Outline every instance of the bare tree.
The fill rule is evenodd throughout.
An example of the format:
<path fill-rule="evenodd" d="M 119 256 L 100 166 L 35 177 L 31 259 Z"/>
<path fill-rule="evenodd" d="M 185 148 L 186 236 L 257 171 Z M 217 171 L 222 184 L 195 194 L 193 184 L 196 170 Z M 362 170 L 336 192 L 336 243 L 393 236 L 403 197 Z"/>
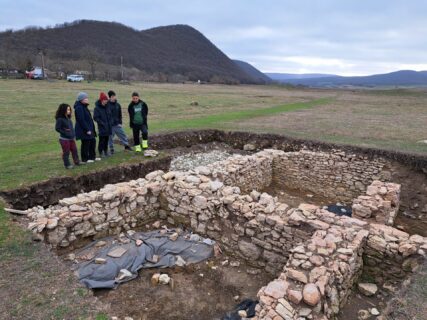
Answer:
<path fill-rule="evenodd" d="M 46 49 L 38 48 L 37 47 L 38 54 L 41 58 L 42 68 L 42 79 L 44 79 L 46 78 L 45 67 L 45 57 L 47 52 Z"/>
<path fill-rule="evenodd" d="M 33 66 L 33 61 L 32 57 L 28 54 L 16 54 L 14 60 L 15 60 L 15 64 L 17 68 L 20 72 L 25 73 L 25 71 L 31 70 L 31 69 Z"/>
<path fill-rule="evenodd" d="M 9 76 L 10 70 L 12 63 L 12 38 L 11 40 L 13 31 L 11 30 L 7 30 L 4 35 L 4 41 L 2 46 L 3 48 L 2 52 L 4 68 L 6 73 L 6 77 L 8 80 Z"/>
<path fill-rule="evenodd" d="M 91 80 L 95 80 L 96 78 L 96 67 L 98 63 L 100 60 L 100 56 L 98 52 L 95 48 L 91 47 L 84 47 L 83 50 L 83 56 L 84 58 L 88 63 L 90 67 L 91 76 Z"/>

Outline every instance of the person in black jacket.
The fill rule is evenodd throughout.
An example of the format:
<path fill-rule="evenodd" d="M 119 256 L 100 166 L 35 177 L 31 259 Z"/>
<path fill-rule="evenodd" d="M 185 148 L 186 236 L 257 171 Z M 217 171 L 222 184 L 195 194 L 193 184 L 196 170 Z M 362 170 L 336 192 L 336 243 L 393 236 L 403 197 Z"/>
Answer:
<path fill-rule="evenodd" d="M 112 134 L 112 128 L 113 120 L 110 109 L 108 106 L 108 97 L 104 92 L 100 92 L 99 100 L 95 102 L 94 116 L 94 120 L 97 122 L 98 126 L 99 141 L 98 144 L 98 151 L 101 157 L 109 157 L 108 150 L 108 144 L 109 138 Z"/>
<path fill-rule="evenodd" d="M 70 105 L 63 103 L 58 106 L 55 117 L 56 121 L 55 130 L 60 133 L 59 142 L 61 146 L 62 150 L 62 157 L 65 168 L 71 169 L 74 167 L 70 164 L 69 157 L 71 151 L 74 164 L 78 166 L 80 163 L 78 155 L 77 148 L 75 140 L 75 133 L 71 119 L 72 115 L 72 111 Z"/>
<path fill-rule="evenodd" d="M 77 97 L 77 100 L 74 105 L 75 114 L 76 120 L 75 131 L 77 140 L 81 140 L 81 156 L 82 162 L 86 163 L 92 163 L 96 160 L 101 160 L 100 158 L 96 158 L 96 136 L 95 127 L 91 113 L 88 107 L 89 103 L 88 99 L 88 95 L 84 92 L 80 92 Z"/>
<path fill-rule="evenodd" d="M 136 152 L 140 152 L 144 149 L 148 148 L 148 107 L 146 103 L 139 98 L 139 94 L 135 91 L 132 95 L 132 100 L 128 107 L 128 109 L 130 120 L 130 126 L 133 131 L 134 144 Z M 142 135 L 142 143 L 140 143 L 140 132 Z"/>
<path fill-rule="evenodd" d="M 122 115 L 121 106 L 117 99 L 115 91 L 110 90 L 108 93 L 109 100 L 108 105 L 112 115 L 112 134 L 109 139 L 109 149 L 111 154 L 115 153 L 114 152 L 114 136 L 117 135 L 121 143 L 124 147 L 126 151 L 132 151 L 132 149 L 130 148 L 127 136 L 123 129 L 122 122 Z"/>

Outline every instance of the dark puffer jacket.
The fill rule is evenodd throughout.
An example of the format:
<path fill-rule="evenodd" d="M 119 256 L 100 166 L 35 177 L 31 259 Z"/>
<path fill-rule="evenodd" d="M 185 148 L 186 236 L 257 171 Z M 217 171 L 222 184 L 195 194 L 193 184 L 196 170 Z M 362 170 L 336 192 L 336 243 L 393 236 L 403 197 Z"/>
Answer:
<path fill-rule="evenodd" d="M 110 108 L 109 109 L 108 102 L 104 107 L 102 104 L 100 100 L 98 100 L 95 104 L 94 115 L 94 119 L 97 123 L 98 127 L 98 134 L 101 136 L 110 136 L 112 133 L 113 120 Z"/>
<path fill-rule="evenodd" d="M 144 101 L 140 100 L 137 103 L 131 102 L 128 107 L 128 111 L 130 120 L 130 127 L 133 128 L 134 124 L 135 109 L 134 109 L 136 105 L 141 104 L 142 106 L 142 117 L 143 121 L 142 125 L 146 126 L 148 129 L 147 119 L 148 121 L 148 107 L 146 103 Z"/>
<path fill-rule="evenodd" d="M 91 113 L 89 109 L 88 110 L 88 105 L 84 104 L 79 101 L 76 101 L 74 107 L 75 111 L 75 115 L 76 121 L 75 128 L 76 140 L 87 140 L 92 139 L 96 137 L 95 127 Z M 90 130 L 91 134 L 87 134 Z"/>
<path fill-rule="evenodd" d="M 66 139 L 72 140 L 75 139 L 75 133 L 72 120 L 69 118 L 61 117 L 56 119 L 56 121 L 55 130 L 59 133 L 61 138 Z"/>
<path fill-rule="evenodd" d="M 122 123 L 122 115 L 121 106 L 119 102 L 113 102 L 109 101 L 108 104 L 108 106 L 111 112 L 112 118 L 113 119 L 112 122 L 113 126 L 121 125 Z"/>

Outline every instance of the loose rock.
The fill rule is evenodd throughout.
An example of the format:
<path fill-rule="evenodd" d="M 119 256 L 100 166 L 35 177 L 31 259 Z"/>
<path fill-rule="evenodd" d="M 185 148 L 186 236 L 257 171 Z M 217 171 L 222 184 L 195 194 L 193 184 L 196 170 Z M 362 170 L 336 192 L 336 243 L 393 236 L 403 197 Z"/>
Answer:
<path fill-rule="evenodd" d="M 303 296 L 304 302 L 311 306 L 315 306 L 320 300 L 320 293 L 316 285 L 311 283 L 310 283 L 306 285 L 305 284 L 303 291 Z"/>
<path fill-rule="evenodd" d="M 168 284 L 170 281 L 170 277 L 166 274 L 161 274 L 159 278 L 159 283 L 162 284 Z"/>
<path fill-rule="evenodd" d="M 366 296 L 371 296 L 375 295 L 378 289 L 377 285 L 376 284 L 368 283 L 359 283 L 358 286 L 359 291 Z"/>

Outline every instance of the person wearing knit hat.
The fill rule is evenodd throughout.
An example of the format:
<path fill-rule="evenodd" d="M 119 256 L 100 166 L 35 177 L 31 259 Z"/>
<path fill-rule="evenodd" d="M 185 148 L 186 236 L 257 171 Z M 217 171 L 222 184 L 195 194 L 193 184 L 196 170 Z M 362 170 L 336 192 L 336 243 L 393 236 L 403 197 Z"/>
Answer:
<path fill-rule="evenodd" d="M 77 97 L 77 101 L 81 101 L 85 99 L 88 99 L 88 94 L 84 92 L 80 92 Z"/>
<path fill-rule="evenodd" d="M 88 94 L 84 92 L 80 92 L 77 96 L 77 99 L 74 105 L 75 115 L 76 121 L 75 128 L 76 140 L 81 140 L 81 159 L 83 163 L 90 163 L 100 159 L 96 157 L 95 148 L 96 150 L 96 135 L 94 122 L 90 111 L 88 107 L 89 103 Z"/>
<path fill-rule="evenodd" d="M 101 157 L 109 157 L 108 150 L 108 144 L 109 138 L 112 134 L 112 117 L 110 109 L 108 106 L 108 96 L 102 91 L 99 96 L 99 100 L 97 100 L 95 104 L 94 115 L 94 119 L 97 123 L 98 127 L 99 138 L 98 145 L 98 151 Z"/>
<path fill-rule="evenodd" d="M 128 139 L 126 134 L 124 131 L 122 124 L 122 115 L 121 106 L 117 99 L 116 93 L 110 89 L 108 92 L 109 99 L 108 106 L 111 112 L 113 125 L 112 128 L 112 134 L 109 139 L 109 149 L 111 154 L 114 154 L 114 136 L 117 135 L 121 144 L 123 145 L 126 151 L 132 151 L 132 149 L 129 145 Z"/>

